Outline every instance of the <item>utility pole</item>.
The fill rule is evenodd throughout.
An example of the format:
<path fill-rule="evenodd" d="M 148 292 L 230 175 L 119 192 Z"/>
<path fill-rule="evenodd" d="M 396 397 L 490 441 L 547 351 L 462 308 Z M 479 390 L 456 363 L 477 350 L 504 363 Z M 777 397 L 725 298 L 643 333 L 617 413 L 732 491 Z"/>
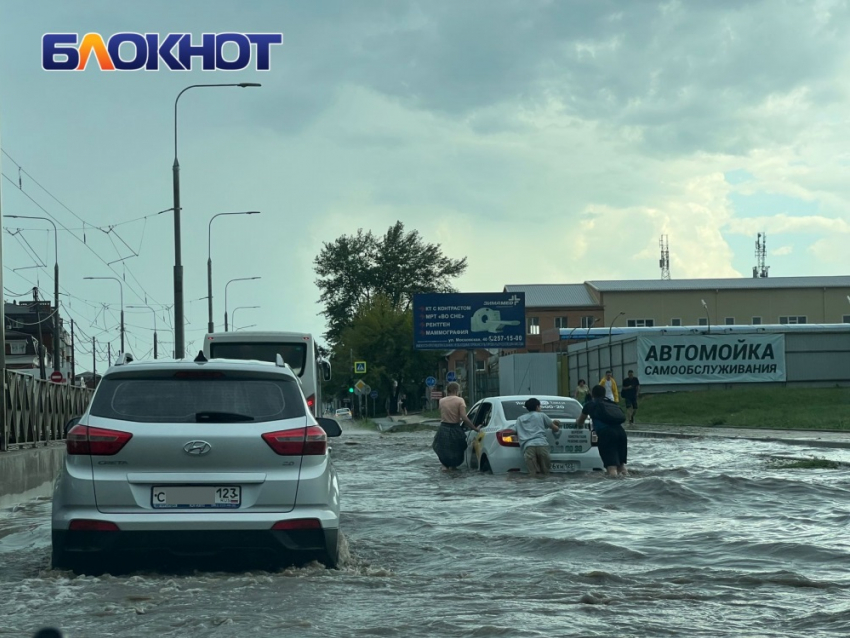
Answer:
<path fill-rule="evenodd" d="M 107 343 L 108 356 L 107 365 L 107 370 L 112 364 L 111 345 L 111 341 Z"/>
<path fill-rule="evenodd" d="M 38 294 L 38 288 L 34 286 L 33 291 L 34 306 L 36 311 L 37 328 L 39 344 L 38 353 L 40 376 L 41 380 L 46 380 L 46 373 L 44 357 L 44 350 L 42 328 L 41 324 L 40 309 Z"/>
<path fill-rule="evenodd" d="M 70 364 L 71 373 L 70 380 L 70 384 L 73 385 L 75 380 L 75 340 L 74 325 L 74 321 L 72 318 L 70 322 L 71 328 L 71 341 Z"/>
<path fill-rule="evenodd" d="M 5 387 L 5 370 L 6 366 L 5 343 L 5 299 L 3 299 L 2 321 L 0 321 L 0 342 L 2 342 L 4 347 L 0 351 L 0 379 L 2 379 Z M 5 401 L 5 397 L 0 410 L 0 431 L 5 431 L 6 416 Z M 2 233 L 0 233 L 0 291 L 4 290 L 3 285 L 2 250 Z M 0 218 L 2 218 L 2 196 L 0 196 Z M 0 446 L 5 447 L 5 441 L 0 440 Z M 1 293 L 0 298 L 4 298 Z M 1 183 L 3 178 L 0 178 Z"/>
<path fill-rule="evenodd" d="M 96 388 L 96 372 L 97 366 L 96 362 L 97 358 L 96 353 L 96 338 L 92 336 L 92 355 L 93 359 L 92 374 L 92 388 Z"/>

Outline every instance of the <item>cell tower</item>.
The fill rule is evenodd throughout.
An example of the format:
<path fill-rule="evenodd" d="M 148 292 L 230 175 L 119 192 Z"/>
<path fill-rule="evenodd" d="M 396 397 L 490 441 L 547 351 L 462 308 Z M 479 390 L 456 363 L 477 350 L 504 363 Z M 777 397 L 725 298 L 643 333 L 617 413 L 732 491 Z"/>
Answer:
<path fill-rule="evenodd" d="M 767 278 L 768 276 L 769 266 L 765 266 L 766 254 L 766 233 L 762 232 L 757 234 L 755 257 L 756 255 L 757 265 L 753 269 L 753 278 Z"/>
<path fill-rule="evenodd" d="M 661 256 L 659 262 L 661 270 L 661 280 L 671 280 L 670 271 L 668 238 L 668 235 L 664 234 L 661 235 L 659 243 Z"/>

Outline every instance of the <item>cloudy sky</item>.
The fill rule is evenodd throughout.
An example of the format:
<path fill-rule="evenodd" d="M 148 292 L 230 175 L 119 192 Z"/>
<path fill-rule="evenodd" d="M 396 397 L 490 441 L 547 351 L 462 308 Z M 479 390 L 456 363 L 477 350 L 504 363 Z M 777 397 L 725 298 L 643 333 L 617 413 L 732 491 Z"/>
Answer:
<path fill-rule="evenodd" d="M 453 256 L 468 256 L 470 269 L 457 284 L 463 291 L 494 291 L 510 284 L 658 277 L 659 235 L 669 235 L 672 278 L 752 276 L 756 233 L 765 231 L 771 276 L 847 274 L 850 239 L 850 8 L 845 0 L 696 2 L 502 0 L 402 2 L 398 1 L 69 3 L 0 1 L 0 125 L 3 214 L 40 215 L 45 208 L 61 222 L 59 256 L 64 305 L 86 334 L 117 343 L 118 286 L 110 281 L 84 281 L 83 276 L 118 276 L 125 280 L 125 305 L 154 304 L 161 329 L 168 321 L 163 305 L 172 304 L 173 226 L 171 214 L 153 215 L 170 206 L 174 98 L 183 87 L 198 82 L 262 82 L 262 89 L 194 89 L 179 101 L 187 344 L 197 351 L 206 328 L 207 223 L 214 213 L 258 209 L 262 215 L 217 218 L 212 235 L 216 324 L 223 323 L 225 281 L 260 275 L 261 280 L 231 284 L 227 307 L 237 310 L 235 326 L 324 332 L 311 263 L 323 243 L 362 228 L 380 232 L 399 219 Z M 285 44 L 273 48 L 270 72 L 101 72 L 93 60 L 85 72 L 48 73 L 41 69 L 41 35 L 47 32 L 125 32 L 282 32 Z M 9 301 L 37 286 L 52 291 L 53 237 L 44 223 L 5 219 L 3 238 L 4 284 Z M 127 321 L 130 347 L 139 354 L 150 349 L 152 312 L 130 308 Z"/>

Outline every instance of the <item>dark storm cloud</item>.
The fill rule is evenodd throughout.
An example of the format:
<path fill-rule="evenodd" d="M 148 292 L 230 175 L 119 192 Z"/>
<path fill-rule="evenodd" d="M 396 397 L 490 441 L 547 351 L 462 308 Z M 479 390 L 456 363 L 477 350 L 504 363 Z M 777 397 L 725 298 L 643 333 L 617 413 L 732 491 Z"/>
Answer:
<path fill-rule="evenodd" d="M 754 146 L 764 133 L 750 110 L 769 96 L 807 86 L 827 105 L 845 97 L 830 86 L 850 22 L 847 6 L 786 1 L 661 3 L 653 2 L 496 2 L 483 0 L 478 2 L 366 3 L 341 2 L 289 5 L 281 22 L 286 35 L 285 53 L 277 59 L 284 68 L 276 102 L 265 110 L 277 126 L 289 131 L 306 126 L 332 102 L 340 85 L 353 84 L 366 87 L 416 108 L 461 119 L 492 105 L 532 107 L 554 97 L 562 103 L 567 114 L 616 126 L 634 126 L 643 128 L 645 144 L 663 153 L 701 150 L 741 153 Z M 483 129 L 501 130 L 491 119 Z"/>

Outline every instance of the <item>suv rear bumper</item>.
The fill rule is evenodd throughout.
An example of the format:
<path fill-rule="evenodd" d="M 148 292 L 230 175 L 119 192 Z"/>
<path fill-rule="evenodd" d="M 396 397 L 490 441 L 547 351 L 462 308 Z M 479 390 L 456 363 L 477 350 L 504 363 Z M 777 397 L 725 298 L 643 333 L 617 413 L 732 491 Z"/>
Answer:
<path fill-rule="evenodd" d="M 303 555 L 335 555 L 339 536 L 338 528 L 328 529 L 279 530 L 243 530 L 113 531 L 52 530 L 53 550 L 82 559 L 103 554 L 133 554 L 148 553 L 154 556 L 168 555 L 173 556 L 242 556 L 248 553 L 263 555 L 282 561 L 289 561 Z"/>

